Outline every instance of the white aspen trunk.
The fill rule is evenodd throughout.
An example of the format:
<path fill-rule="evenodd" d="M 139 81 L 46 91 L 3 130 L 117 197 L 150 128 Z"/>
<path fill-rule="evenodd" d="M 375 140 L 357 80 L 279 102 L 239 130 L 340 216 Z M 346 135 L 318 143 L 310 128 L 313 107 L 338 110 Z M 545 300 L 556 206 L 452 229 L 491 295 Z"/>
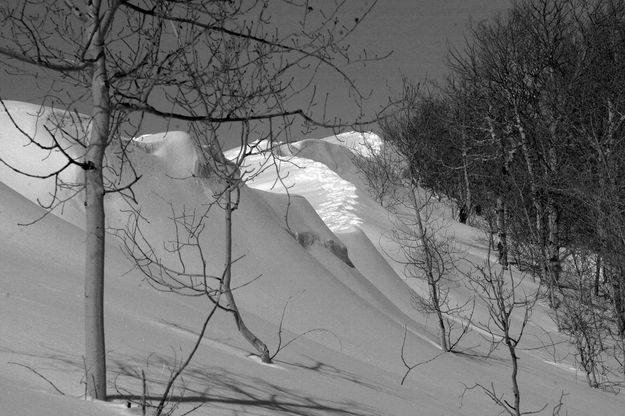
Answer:
<path fill-rule="evenodd" d="M 258 352 L 262 361 L 266 363 L 270 363 L 271 359 L 269 351 L 266 345 L 248 329 L 244 322 L 235 302 L 231 289 L 232 249 L 232 214 L 235 209 L 232 202 L 232 190 L 229 188 L 225 190 L 226 201 L 225 214 L 226 229 L 225 240 L 226 247 L 225 260 L 225 271 L 222 284 L 223 286 L 222 291 L 226 298 L 228 310 L 232 313 L 238 330 L 243 336 Z"/>
<path fill-rule="evenodd" d="M 560 217 L 560 213 L 552 197 L 552 192 L 549 188 L 546 193 L 547 198 L 545 210 L 546 210 L 546 227 L 545 268 L 549 276 L 549 287 L 552 308 L 559 304 L 555 296 L 555 290 L 560 291 L 560 273 L 561 269 L 560 250 L 560 233 L 559 229 Z M 549 82 L 550 86 L 546 90 L 552 93 L 547 92 L 547 98 L 539 103 L 540 114 L 543 119 L 549 123 L 549 136 L 548 141 L 544 144 L 548 145 L 547 154 L 542 153 L 547 162 L 547 168 L 544 174 L 545 183 L 549 184 L 551 179 L 557 176 L 558 172 L 557 163 L 557 156 L 555 147 L 558 142 L 558 122 L 549 105 L 557 105 L 559 96 L 557 82 L 554 77 L 554 69 L 549 66 L 548 71 Z"/>
<path fill-rule="evenodd" d="M 225 213 L 225 248 L 224 271 L 221 287 L 221 292 L 226 300 L 226 307 L 233 317 L 238 330 L 241 334 L 258 352 L 262 362 L 271 363 L 271 358 L 269 350 L 265 343 L 256 336 L 246 325 L 237 306 L 231 287 L 232 277 L 232 250 L 233 240 L 232 235 L 233 213 L 237 208 L 237 202 L 232 201 L 232 191 L 238 191 L 237 187 L 242 186 L 237 166 L 229 162 L 225 157 L 218 142 L 207 145 L 204 163 L 208 166 L 207 177 L 211 177 L 215 182 L 215 195 L 219 198 L 223 198 L 225 203 L 224 209 Z"/>
<path fill-rule="evenodd" d="M 547 226 L 548 230 L 547 249 L 547 267 L 550 277 L 550 285 L 551 291 L 560 290 L 561 261 L 560 256 L 560 232 L 559 228 L 560 218 L 560 213 L 550 195 L 547 202 Z M 549 168 L 548 173 L 552 175 L 556 175 L 557 163 L 557 158 L 555 150 L 552 145 L 548 151 L 549 161 Z M 555 140 L 555 125 L 552 125 L 551 129 L 552 140 Z M 551 293 L 552 306 L 556 306 L 555 293 Z"/>
<path fill-rule="evenodd" d="M 546 207 L 547 221 L 547 243 L 546 252 L 547 268 L 550 278 L 550 284 L 551 292 L 555 290 L 560 291 L 560 274 L 561 270 L 560 247 L 560 232 L 559 228 L 560 222 L 560 213 L 551 195 L 551 191 L 549 189 Z M 543 116 L 550 119 L 549 126 L 550 141 L 547 156 L 547 160 L 548 168 L 546 174 L 552 177 L 557 176 L 557 157 L 555 145 L 558 141 L 557 132 L 557 122 L 548 110 L 543 110 Z M 551 293 L 552 306 L 556 306 L 557 302 L 555 298 L 555 293 Z M 545 179 L 549 183 L 550 177 Z"/>
<path fill-rule="evenodd" d="M 92 84 L 93 118 L 85 158 L 85 195 L 86 231 L 85 282 L 84 292 L 85 310 L 85 372 L 87 391 L 87 396 L 92 399 L 103 400 L 107 399 L 104 323 L 104 275 L 105 233 L 104 190 L 102 165 L 109 134 L 110 107 L 107 72 L 103 43 L 103 35 L 99 26 L 101 3 L 97 0 L 91 4 L 91 23 L 90 31 L 96 31 L 89 47 L 90 55 L 95 60 L 92 66 Z"/>
<path fill-rule="evenodd" d="M 618 124 L 624 120 L 616 114 L 616 110 L 611 99 L 607 99 L 607 132 L 603 142 L 596 144 L 597 157 L 601 162 L 602 167 L 599 182 L 603 199 L 610 206 L 605 208 L 599 205 L 597 223 L 598 234 L 601 241 L 608 241 L 607 253 L 618 251 L 604 258 L 604 279 L 608 281 L 611 291 L 611 301 L 620 340 L 625 355 L 625 296 L 624 271 L 622 265 L 622 249 L 625 238 L 614 234 L 620 234 L 614 227 L 613 216 L 617 215 L 618 207 L 611 195 L 618 187 L 619 178 L 615 177 L 615 158 L 613 154 L 616 138 L 616 131 Z M 622 369 L 625 375 L 625 364 Z"/>
<path fill-rule="evenodd" d="M 541 276 L 541 281 L 551 284 L 551 278 L 548 264 L 547 241 L 548 237 L 547 232 L 547 228 L 543 221 L 543 203 L 539 200 L 538 191 L 538 187 L 534 170 L 533 155 L 531 154 L 529 140 L 524 128 L 517 108 L 515 106 L 515 111 L 516 127 L 521 139 L 521 147 L 525 161 L 530 183 L 530 189 L 532 201 L 536 211 L 535 225 L 537 242 L 539 246 L 539 261 Z M 553 291 L 550 289 L 550 301 L 554 307 Z"/>
<path fill-rule="evenodd" d="M 540 236 L 543 231 L 542 223 L 541 219 L 542 205 L 538 198 L 537 184 L 530 149 L 529 141 L 518 112 L 515 106 L 516 127 L 521 139 L 521 149 L 522 149 L 530 182 L 530 190 L 533 204 L 536 210 L 536 228 Z"/>
<path fill-rule="evenodd" d="M 499 264 L 506 268 L 508 267 L 508 254 L 507 225 L 506 221 L 507 215 L 507 206 L 505 202 L 504 195 L 508 192 L 509 180 L 509 166 L 512 156 L 512 151 L 509 156 L 506 152 L 504 139 L 503 137 L 497 138 L 492 120 L 487 117 L 491 139 L 495 142 L 499 142 L 500 153 L 502 172 L 502 187 L 496 199 L 496 224 L 498 237 L 499 241 L 497 247 Z"/>

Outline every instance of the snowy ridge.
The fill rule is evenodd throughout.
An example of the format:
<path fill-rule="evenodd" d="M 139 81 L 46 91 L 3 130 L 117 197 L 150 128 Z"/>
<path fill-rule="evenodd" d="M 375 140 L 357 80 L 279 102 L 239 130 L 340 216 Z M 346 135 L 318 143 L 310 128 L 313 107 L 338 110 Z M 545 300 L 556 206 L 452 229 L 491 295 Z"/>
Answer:
<path fill-rule="evenodd" d="M 212 319 L 198 353 L 185 375 L 186 390 L 179 409 L 182 413 L 203 402 L 196 415 L 324 415 L 328 414 L 375 415 L 472 415 L 497 414 L 500 410 L 479 392 L 467 392 L 460 407 L 459 398 L 465 385 L 493 383 L 508 399 L 510 370 L 505 354 L 496 351 L 487 359 L 488 343 L 479 333 L 469 333 L 462 354 L 439 354 L 434 319 L 415 309 L 415 298 L 424 294 L 421 279 L 404 280 L 400 266 L 390 260 L 400 249 L 385 237 L 392 223 L 387 213 L 370 198 L 351 160 L 353 150 L 367 154 L 359 133 L 348 133 L 322 140 L 308 139 L 280 147 L 278 166 L 286 188 L 277 180 L 275 168 L 263 171 L 242 189 L 240 207 L 234 214 L 235 257 L 242 257 L 233 267 L 235 294 L 247 324 L 275 351 L 284 310 L 282 344 L 306 332 L 278 354 L 274 368 L 250 360 L 251 348 L 236 331 L 231 315 L 220 310 Z M 50 414 L 105 416 L 136 413 L 136 409 L 126 410 L 119 404 L 98 404 L 78 400 L 82 392 L 82 301 L 83 237 L 80 196 L 28 228 L 17 225 L 44 215 L 36 201 L 50 195 L 50 181 L 27 178 L 0 166 L 0 392 L 1 412 L 19 416 Z M 119 242 L 110 235 L 107 248 L 106 306 L 107 358 L 111 391 L 141 392 L 140 370 L 145 370 L 151 393 L 158 394 L 172 366 L 191 348 L 209 306 L 207 300 L 154 291 L 119 249 Z M 200 211 L 212 197 L 211 182 L 202 176 L 192 139 L 182 131 L 136 137 L 130 147 L 133 166 L 142 177 L 133 190 L 145 220 L 143 231 L 163 260 L 175 264 L 178 259 L 162 247 L 175 233 L 171 213 Z M 570 372 L 572 359 L 564 342 L 549 350 L 538 349 L 545 333 L 558 342 L 564 339 L 549 325 L 548 310 L 539 304 L 527 329 L 521 360 L 521 390 L 528 410 L 555 405 L 563 390 L 565 409 L 572 415 L 622 415 L 623 397 L 590 390 Z M 42 172 L 63 161 L 61 155 L 39 153 L 0 111 L 0 159 Z M 220 274 L 223 266 L 223 214 L 218 210 L 210 210 L 201 239 L 209 274 Z M 23 103 L 7 103 L 12 116 L 25 131 L 45 140 L 44 118 L 34 117 L 40 107 Z M 447 232 L 458 240 L 458 248 L 478 260 L 483 250 L 476 230 L 449 221 Z M 108 225 L 122 228 L 127 222 L 127 202 L 114 193 L 106 196 Z M 409 375 L 406 386 L 398 385 L 405 370 L 399 353 L 405 336 L 405 359 L 410 363 L 424 363 Z M 36 368 L 67 395 L 59 396 L 48 383 L 14 362 Z M 468 299 L 472 294 L 461 284 L 449 288 L 456 300 Z M 250 167 L 261 166 L 266 155 L 255 155 L 248 160 Z M 203 263 L 188 256 L 187 270 L 199 270 Z M 64 180 L 78 180 L 80 171 L 67 171 Z M 474 319 L 484 320 L 487 312 L 478 305 Z M 442 208 L 436 218 L 449 218 Z"/>
<path fill-rule="evenodd" d="M 355 226 L 362 224 L 362 219 L 354 212 L 357 205 L 358 196 L 354 184 L 342 178 L 325 164 L 309 158 L 301 157 L 297 151 L 300 142 L 289 146 L 283 145 L 284 149 L 293 149 L 296 153 L 290 155 L 286 152 L 282 152 L 282 157 L 277 161 L 280 172 L 284 175 L 283 184 L 276 184 L 275 173 L 268 169 L 256 176 L 248 182 L 248 186 L 260 190 L 283 193 L 286 187 L 293 193 L 303 196 L 313 204 L 318 214 L 331 231 L 343 231 Z M 273 157 L 268 154 L 259 154 L 246 159 L 246 168 L 259 168 L 266 165 L 267 159 Z"/>

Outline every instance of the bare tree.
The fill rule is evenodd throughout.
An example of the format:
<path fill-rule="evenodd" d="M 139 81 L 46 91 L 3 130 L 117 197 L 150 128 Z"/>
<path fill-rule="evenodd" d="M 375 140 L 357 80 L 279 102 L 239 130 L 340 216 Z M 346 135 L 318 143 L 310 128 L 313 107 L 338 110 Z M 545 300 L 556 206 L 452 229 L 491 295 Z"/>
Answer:
<path fill-rule="evenodd" d="M 468 273 L 469 285 L 474 289 L 477 295 L 485 305 L 489 314 L 488 322 L 472 322 L 490 336 L 491 352 L 503 345 L 507 350 L 512 368 L 511 375 L 511 387 L 514 400 L 510 402 L 496 392 L 493 383 L 489 388 L 480 384 L 476 384 L 468 389 L 479 388 L 504 411 L 511 416 L 518 416 L 534 412 L 523 412 L 521 408 L 521 390 L 519 384 L 518 348 L 538 297 L 538 289 L 529 289 L 524 286 L 524 277 L 516 277 L 516 271 L 495 267 L 491 264 L 490 255 L 493 244 L 492 238 L 490 238 L 488 255 L 485 265 L 476 267 L 475 273 Z M 515 323 L 515 316 L 520 319 Z"/>
<path fill-rule="evenodd" d="M 358 16 L 342 15 L 344 4 L 334 5 L 331 10 L 322 10 L 289 1 L 279 2 L 301 16 L 300 27 L 288 32 L 281 30 L 269 18 L 268 2 L 256 1 L 219 2 L 158 0 L 152 1 L 112 0 L 78 1 L 27 0 L 4 2 L 0 8 L 3 26 L 0 32 L 0 53 L 7 59 L 2 62 L 11 74 L 27 73 L 44 82 L 46 104 L 62 108 L 68 115 L 91 111 L 91 117 L 75 122 L 86 127 L 68 135 L 80 151 L 76 152 L 56 137 L 66 130 L 60 124 L 50 127 L 52 145 L 30 136 L 30 141 L 45 150 L 61 154 L 68 160 L 60 169 L 38 177 L 56 179 L 57 189 L 65 187 L 60 178 L 65 169 L 78 167 L 85 173 L 74 195 L 84 190 L 86 225 L 85 318 L 87 389 L 88 397 L 106 400 L 106 371 L 103 305 L 104 288 L 105 192 L 121 192 L 134 204 L 131 187 L 140 176 L 121 184 L 122 172 L 133 171 L 126 153 L 128 142 L 120 139 L 136 135 L 144 119 L 198 123 L 210 124 L 212 135 L 196 138 L 201 145 L 218 148 L 220 126 L 252 124 L 249 129 L 258 141 L 286 136 L 297 118 L 305 124 L 339 128 L 345 124 L 336 119 L 325 120 L 323 108 L 316 115 L 311 109 L 318 103 L 314 79 L 319 71 L 329 71 L 345 82 L 356 102 L 364 98 L 345 71 L 344 63 L 349 60 L 347 39 L 371 9 Z M 50 208 L 61 205 L 67 200 L 55 191 Z M 115 150 L 104 152 L 113 143 Z M 1 160 L 7 165 L 12 166 L 11 160 Z"/>
<path fill-rule="evenodd" d="M 421 298 L 415 300 L 419 309 L 432 314 L 436 317 L 439 335 L 439 343 L 442 350 L 446 352 L 451 351 L 459 340 L 451 340 L 451 323 L 447 317 L 462 310 L 463 306 L 453 306 L 449 304 L 447 283 L 454 266 L 451 244 L 443 235 L 445 229 L 435 228 L 432 219 L 432 194 L 426 190 L 416 187 L 412 187 L 406 192 L 409 194 L 407 212 L 396 212 L 397 223 L 393 234 L 396 241 L 400 243 L 404 257 L 405 275 L 410 278 L 418 278 L 423 275 L 427 283 L 428 291 L 427 301 Z M 463 328 L 463 335 L 467 328 Z"/>
<path fill-rule="evenodd" d="M 119 5 L 118 1 L 102 1 L 96 0 L 79 7 L 68 2 L 64 5 L 28 1 L 5 4 L 0 8 L 0 13 L 5 23 L 1 37 L 0 53 L 10 60 L 8 65 L 27 64 L 36 75 L 54 73 L 62 80 L 83 90 L 90 97 L 89 104 L 93 111 L 86 130 L 82 136 L 72 138 L 85 149 L 78 157 L 71 157 L 52 133 L 53 143 L 49 150 L 60 152 L 67 156 L 67 166 L 49 174 L 57 178 L 64 169 L 72 165 L 78 165 L 84 172 L 84 202 L 86 219 L 85 288 L 85 355 L 87 395 L 96 399 L 106 399 L 106 376 L 103 303 L 104 295 L 104 255 L 105 239 L 104 206 L 105 183 L 103 173 L 104 152 L 111 139 L 116 133 L 116 129 L 111 127 L 112 113 L 108 56 L 106 44 Z M 34 144 L 39 139 L 30 137 Z M 11 161 L 2 161 L 10 165 Z"/>
<path fill-rule="evenodd" d="M 310 126 L 320 126 L 338 129 L 344 126 L 340 120 L 314 120 L 312 110 L 316 100 L 315 78 L 320 69 L 329 70 L 343 80 L 356 97 L 363 98 L 351 80 L 335 60 L 348 57 L 345 39 L 360 23 L 364 16 L 359 16 L 339 28 L 337 17 L 341 12 L 342 5 L 335 6 L 330 13 L 285 1 L 285 5 L 304 16 L 299 28 L 292 32 L 283 33 L 269 22 L 265 6 L 261 2 L 242 6 L 246 10 L 226 8 L 219 26 L 210 23 L 211 9 L 199 3 L 183 16 L 160 15 L 164 20 L 177 25 L 175 36 L 181 44 L 188 38 L 199 38 L 198 50 L 180 57 L 187 83 L 180 88 L 181 93 L 172 99 L 176 111 L 167 112 L 166 117 L 187 121 L 201 161 L 197 176 L 206 178 L 210 183 L 215 205 L 223 209 L 225 225 L 224 248 L 224 272 L 219 281 L 219 292 L 224 294 L 226 304 L 223 308 L 232 313 L 237 327 L 245 339 L 253 345 L 264 362 L 271 362 L 269 351 L 265 343 L 248 328 L 235 301 L 232 285 L 233 273 L 232 226 L 244 183 L 260 171 L 246 171 L 246 157 L 263 149 L 269 149 L 268 165 L 275 159 L 271 152 L 276 142 L 290 140 L 290 128 L 298 120 Z M 227 130 L 238 132 L 240 151 L 232 160 L 227 160 L 223 153 L 222 135 L 229 134 Z M 149 102 L 135 100 L 127 100 L 123 105 L 129 108 L 159 115 L 164 114 Z M 308 108 L 288 108 L 291 98 L 301 95 L 309 95 Z M 135 7 L 136 12 L 151 15 L 152 11 Z M 244 16 L 257 14 L 259 19 L 250 21 Z M 202 282 L 202 291 L 207 292 L 206 283 Z M 218 32 L 216 39 L 212 31 Z"/>
<path fill-rule="evenodd" d="M 503 251 L 507 254 L 508 232 L 514 232 L 515 245 L 523 244 L 525 251 L 537 251 L 530 256 L 538 263 L 532 266 L 545 284 L 553 307 L 558 306 L 561 264 L 561 249 L 568 244 L 570 236 L 561 229 L 569 214 L 562 189 L 568 167 L 567 160 L 569 149 L 565 144 L 570 134 L 566 113 L 575 106 L 571 93 L 580 76 L 579 51 L 576 47 L 576 6 L 570 0 L 530 0 L 515 4 L 507 14 L 476 25 L 472 30 L 463 52 L 453 51 L 451 59 L 451 70 L 473 90 L 480 91 L 481 108 L 475 115 L 491 139 L 491 154 L 501 169 L 497 172 L 499 180 L 490 184 L 490 205 L 497 211 L 500 224 L 509 223 L 498 231 Z"/>
<path fill-rule="evenodd" d="M 392 147 L 383 141 L 374 141 L 363 135 L 361 140 L 358 144 L 358 148 L 352 150 L 353 152 L 352 161 L 367 182 L 368 190 L 369 193 L 382 207 L 393 210 L 395 204 L 398 200 L 397 190 L 401 187 L 402 180 L 401 175 L 402 160 Z"/>
<path fill-rule="evenodd" d="M 442 190 L 441 185 L 434 189 L 428 186 L 438 173 L 429 172 L 428 167 L 435 168 L 442 163 L 436 154 L 430 152 L 431 141 L 442 129 L 442 120 L 436 110 L 442 109 L 442 103 L 421 98 L 416 88 L 407 83 L 404 95 L 397 103 L 396 112 L 382 120 L 381 143 L 368 143 L 364 137 L 366 153 L 356 159 L 356 163 L 377 198 L 393 215 L 395 222 L 392 232 L 393 239 L 397 241 L 402 251 L 402 257 L 395 260 L 404 265 L 406 278 L 426 279 L 428 292 L 426 299 L 415 297 L 415 305 L 421 310 L 436 317 L 440 348 L 445 352 L 452 351 L 469 329 L 470 325 L 463 325 L 456 339 L 452 339 L 453 316 L 466 323 L 460 315 L 469 311 L 465 310 L 470 302 L 463 305 L 450 305 L 446 285 L 454 268 L 454 259 L 451 244 L 443 235 L 443 227 L 433 216 L 435 206 L 442 207 L 436 192 Z"/>

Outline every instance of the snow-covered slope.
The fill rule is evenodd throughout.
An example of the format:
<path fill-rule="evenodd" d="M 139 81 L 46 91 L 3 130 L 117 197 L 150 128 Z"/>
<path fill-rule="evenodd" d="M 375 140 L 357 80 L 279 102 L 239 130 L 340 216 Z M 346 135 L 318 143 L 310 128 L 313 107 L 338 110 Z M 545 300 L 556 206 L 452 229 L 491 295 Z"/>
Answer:
<path fill-rule="evenodd" d="M 351 160 L 351 150 L 358 147 L 359 134 L 347 134 L 322 140 L 304 140 L 281 148 L 280 170 L 285 187 L 276 180 L 276 169 L 266 169 L 243 189 L 239 208 L 234 214 L 235 257 L 244 256 L 233 266 L 235 295 L 249 327 L 274 351 L 278 342 L 279 324 L 286 304 L 283 339 L 315 329 L 280 352 L 271 366 L 250 358 L 252 350 L 239 335 L 229 314 L 219 312 L 212 320 L 199 351 L 183 378 L 186 384 L 180 412 L 202 403 L 195 415 L 288 415 L 403 415 L 498 414 L 498 410 L 480 391 L 469 391 L 459 403 L 465 385 L 494 383 L 498 392 L 509 394 L 509 366 L 502 353 L 485 359 L 486 341 L 475 331 L 465 339 L 465 354 L 446 354 L 426 363 L 439 354 L 433 321 L 414 308 L 414 296 L 424 295 L 422 285 L 402 279 L 400 266 L 389 261 L 396 248 L 385 236 L 393 223 L 386 212 L 371 199 Z M 80 402 L 83 352 L 82 309 L 83 228 L 80 195 L 46 217 L 37 202 L 49 197 L 54 185 L 50 180 L 29 179 L 5 167 L 0 169 L 0 414 L 32 416 L 45 414 L 94 415 L 136 414 L 138 409 L 127 409 L 120 404 L 141 394 L 140 370 L 145 370 L 150 394 L 158 394 L 169 372 L 190 348 L 211 305 L 207 300 L 159 292 L 150 287 L 121 251 L 114 235 L 107 239 L 106 324 L 109 391 L 116 400 L 112 405 Z M 203 210 L 212 197 L 211 183 L 198 174 L 198 159 L 192 142 L 184 132 L 143 136 L 131 143 L 131 160 L 141 178 L 133 188 L 143 219 L 142 230 L 164 261 L 175 261 L 162 247 L 174 238 L 173 214 Z M 587 389 L 566 360 L 556 365 L 548 364 L 550 353 L 531 349 L 522 353 L 520 382 L 524 403 L 529 410 L 556 404 L 562 391 L 568 394 L 563 401 L 570 414 L 622 414 L 623 398 Z M 0 159 L 41 175 L 62 164 L 64 155 L 34 148 L 4 112 L 0 112 Z M 223 212 L 212 208 L 200 238 L 209 274 L 220 274 L 223 266 Z M 45 117 L 33 117 L 40 110 L 34 105 L 9 102 L 6 107 L 21 130 L 45 141 Z M 108 226 L 119 229 L 128 223 L 127 202 L 116 194 L 107 195 Z M 460 248 L 478 245 L 472 256 L 481 254 L 477 231 L 452 223 L 441 210 L 450 232 L 457 234 Z M 557 337 L 544 310 L 538 308 L 530 335 L 547 334 Z M 406 358 L 410 363 L 425 362 L 411 373 L 405 386 L 398 385 L 404 372 L 400 351 L 406 329 Z M 63 172 L 65 182 L 80 182 L 78 168 Z M 190 271 L 202 266 L 197 258 L 189 257 L 185 262 Z M 49 383 L 24 366 L 39 372 L 66 394 L 62 397 Z M 465 287 L 457 287 L 452 294 L 460 298 L 470 295 Z M 249 159 L 250 166 L 263 164 L 262 154 Z M 18 224 L 44 217 L 26 228 Z M 538 344 L 530 337 L 527 346 Z"/>

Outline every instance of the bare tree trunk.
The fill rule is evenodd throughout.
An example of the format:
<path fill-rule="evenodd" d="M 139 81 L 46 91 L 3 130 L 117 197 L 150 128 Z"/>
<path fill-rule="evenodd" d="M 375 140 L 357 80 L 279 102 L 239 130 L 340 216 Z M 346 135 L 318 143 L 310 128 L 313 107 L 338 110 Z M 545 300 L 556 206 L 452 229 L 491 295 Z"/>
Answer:
<path fill-rule="evenodd" d="M 508 267 L 508 247 L 506 227 L 506 208 L 503 196 L 499 195 L 496 200 L 497 222 L 498 243 L 497 247 L 498 253 L 498 259 L 499 263 L 504 269 Z"/>
<path fill-rule="evenodd" d="M 560 256 L 560 214 L 559 210 L 551 196 L 549 196 L 547 207 L 547 215 L 548 237 L 547 245 L 548 267 L 551 278 L 551 284 L 553 289 L 560 290 L 561 261 Z M 548 174 L 554 178 L 557 174 L 557 158 L 555 148 L 551 145 L 548 152 L 549 168 Z M 552 143 L 557 143 L 556 126 L 555 121 L 551 121 L 550 130 Z"/>
<path fill-rule="evenodd" d="M 447 333 L 444 318 L 441 309 L 439 287 L 439 277 L 434 274 L 433 252 L 421 217 L 420 208 L 416 195 L 417 189 L 417 184 L 412 180 L 411 200 L 415 214 L 415 220 L 417 228 L 418 236 L 423 248 L 425 267 L 425 271 L 428 284 L 431 307 L 433 308 L 436 314 L 439 327 L 440 346 L 443 351 L 448 352 L 449 348 L 447 340 Z"/>
<path fill-rule="evenodd" d="M 233 314 L 238 330 L 248 342 L 253 345 L 260 355 L 261 360 L 266 363 L 271 363 L 270 353 L 266 345 L 247 328 L 236 305 L 231 289 L 232 249 L 232 212 L 236 209 L 232 201 L 232 190 L 229 188 L 225 190 L 226 202 L 225 211 L 226 233 L 225 237 L 226 249 L 225 270 L 224 274 L 222 291 L 226 298 L 228 310 Z"/>
<path fill-rule="evenodd" d="M 467 143 L 466 133 L 463 128 L 462 134 L 463 142 L 462 152 L 463 170 L 463 177 L 465 185 L 465 202 L 467 218 L 470 222 L 473 205 L 471 190 L 470 181 L 468 173 L 467 150 L 466 142 Z"/>
<path fill-rule="evenodd" d="M 512 365 L 512 372 L 511 376 L 512 382 L 512 387 L 514 398 L 514 405 L 513 409 L 516 416 L 521 416 L 520 405 L 520 391 L 518 383 L 518 357 L 516 354 L 516 350 L 515 346 L 510 338 L 506 334 L 506 343 L 508 347 L 511 359 Z"/>
<path fill-rule="evenodd" d="M 447 353 L 450 349 L 448 344 L 447 337 L 446 328 L 443 316 L 441 311 L 440 306 L 435 306 L 436 313 L 439 327 L 439 336 L 441 349 Z M 429 285 L 430 295 L 433 304 L 438 305 L 440 301 L 439 299 L 438 286 L 435 282 L 429 281 Z"/>
<path fill-rule="evenodd" d="M 495 130 L 492 119 L 487 117 L 490 135 L 493 142 L 499 142 L 499 146 L 501 162 L 502 176 L 501 183 L 503 183 L 496 199 L 496 222 L 498 237 L 497 252 L 498 250 L 498 262 L 504 269 L 508 267 L 508 254 L 507 225 L 506 221 L 507 215 L 507 208 L 504 195 L 508 194 L 509 178 L 510 171 L 509 166 L 513 153 L 507 154 L 504 139 L 501 135 L 498 140 Z"/>
<path fill-rule="evenodd" d="M 548 225 L 549 229 L 548 246 L 548 250 L 547 252 L 549 264 L 549 270 L 551 277 L 553 288 L 559 288 L 560 284 L 560 274 L 561 268 L 559 236 L 559 214 L 552 201 L 548 207 Z"/>
<path fill-rule="evenodd" d="M 534 306 L 539 292 L 528 294 L 525 290 L 521 291 L 523 276 L 515 282 L 515 276 L 512 272 L 494 271 L 488 256 L 484 267 L 478 267 L 479 275 L 468 275 L 470 285 L 475 289 L 476 293 L 487 306 L 490 318 L 487 324 L 481 324 L 482 328 L 492 336 L 493 343 L 492 348 L 498 348 L 502 342 L 507 347 L 512 367 L 511 378 L 514 401 L 511 403 L 496 393 L 493 383 L 491 389 L 483 388 L 491 399 L 504 410 L 500 414 L 519 416 L 525 413 L 521 412 L 521 393 L 518 379 L 519 375 L 518 356 L 516 348 L 520 342 L 530 318 Z M 511 324 L 511 316 L 516 315 L 515 310 L 523 314 L 523 318 L 520 323 L 516 322 L 514 333 Z M 492 248 L 492 239 L 489 245 L 489 255 Z M 505 278 L 507 272 L 509 278 Z"/>
<path fill-rule="evenodd" d="M 601 259 L 601 255 L 597 253 L 596 257 L 595 272 L 594 288 L 595 296 L 598 297 L 599 296 L 600 280 L 602 264 Z"/>
<path fill-rule="evenodd" d="M 625 334 L 620 334 L 619 337 L 621 353 L 621 369 L 623 378 L 625 379 Z"/>
<path fill-rule="evenodd" d="M 521 147 L 525 160 L 527 172 L 529 177 L 532 202 L 535 208 L 536 235 L 535 242 L 538 246 L 539 250 L 538 255 L 541 277 L 541 281 L 545 282 L 548 286 L 548 291 L 550 306 L 555 309 L 558 307 L 559 302 L 554 291 L 555 287 L 555 278 L 552 274 L 552 268 L 550 263 L 551 257 L 549 252 L 552 248 L 549 243 L 550 235 L 548 227 L 544 220 L 544 204 L 539 198 L 538 189 L 538 185 L 534 168 L 534 156 L 531 152 L 529 140 L 522 124 L 518 109 L 515 108 L 516 127 L 521 138 Z"/>
<path fill-rule="evenodd" d="M 623 277 L 621 271 L 621 267 L 616 267 L 614 271 L 611 275 L 612 297 L 616 317 L 617 329 L 621 337 L 625 332 L 625 289 L 622 281 Z"/>
<path fill-rule="evenodd" d="M 525 159 L 526 167 L 530 182 L 530 187 L 532 202 L 536 210 L 536 229 L 539 235 L 542 235 L 543 231 L 543 226 L 541 218 L 542 214 L 542 205 L 538 198 L 538 189 L 532 156 L 530 153 L 530 146 L 528 137 L 522 123 L 518 110 L 515 105 L 516 127 L 521 139 L 521 147 Z"/>
<path fill-rule="evenodd" d="M 93 116 L 89 140 L 85 157 L 85 183 L 86 239 L 85 284 L 84 292 L 85 304 L 85 368 L 87 392 L 88 398 L 106 400 L 106 368 L 104 324 L 104 275 L 105 233 L 104 190 L 102 165 L 109 134 L 110 108 L 109 93 L 102 31 L 99 27 L 101 3 L 96 0 L 91 4 L 91 27 L 89 33 L 94 33 L 89 50 L 94 60 L 92 68 L 92 84 Z"/>

